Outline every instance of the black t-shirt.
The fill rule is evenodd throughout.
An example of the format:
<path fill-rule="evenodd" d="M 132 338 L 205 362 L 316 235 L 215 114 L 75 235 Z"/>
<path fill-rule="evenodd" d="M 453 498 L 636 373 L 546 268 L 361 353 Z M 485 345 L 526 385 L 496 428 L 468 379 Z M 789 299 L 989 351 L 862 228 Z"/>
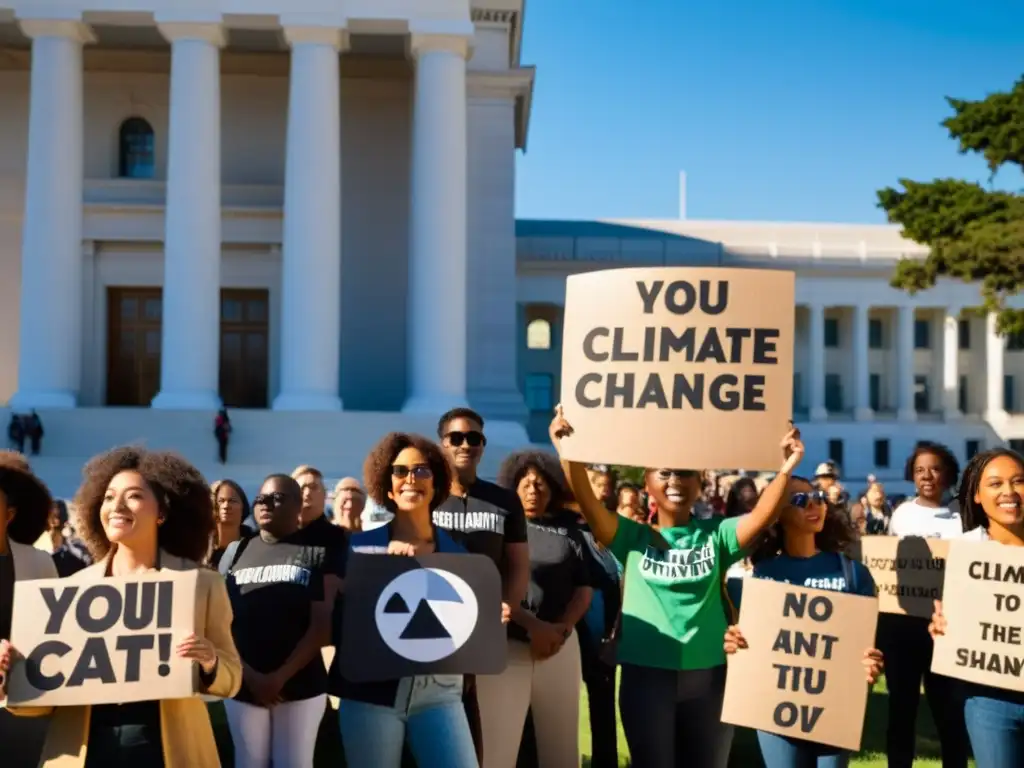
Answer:
<path fill-rule="evenodd" d="M 13 557 L 9 550 L 7 554 L 0 555 L 0 639 L 10 639 L 13 605 L 15 575 Z"/>
<path fill-rule="evenodd" d="M 433 512 L 433 521 L 436 526 L 447 530 L 453 539 L 471 553 L 489 556 L 500 570 L 504 574 L 504 544 L 527 542 L 527 536 L 525 515 L 517 494 L 490 482 L 477 479 L 468 490 L 467 497 L 451 496 Z"/>
<path fill-rule="evenodd" d="M 218 569 L 221 560 L 228 546 L 216 548 L 211 552 L 210 559 L 210 566 L 215 569 Z M 257 532 L 247 528 L 243 525 L 240 529 L 239 540 L 251 539 Z"/>
<path fill-rule="evenodd" d="M 548 519 L 532 519 L 527 521 L 527 532 L 530 555 L 530 582 L 526 598 L 521 605 L 542 620 L 548 622 L 555 622 L 561 619 L 577 588 L 591 586 L 591 574 L 582 536 L 578 529 L 563 517 L 553 517 Z M 514 639 L 527 641 L 527 634 L 523 627 L 510 623 L 509 636 Z"/>
<path fill-rule="evenodd" d="M 279 669 L 292 653 L 309 628 L 313 604 L 324 599 L 324 576 L 335 573 L 337 569 L 328 548 L 310 541 L 305 529 L 279 541 L 267 541 L 258 535 L 248 540 L 230 568 L 227 580 L 234 616 L 232 632 L 241 659 L 258 672 L 269 673 Z M 286 701 L 304 700 L 320 695 L 326 691 L 326 671 L 321 655 L 317 655 L 309 664 L 286 683 L 281 696 Z M 243 681 L 243 686 L 236 697 L 239 701 L 254 703 Z"/>
<path fill-rule="evenodd" d="M 52 557 L 59 577 L 65 578 L 87 567 L 92 561 L 84 547 L 73 540 L 65 539 L 61 546 L 53 553 Z"/>
<path fill-rule="evenodd" d="M 322 515 L 301 530 L 306 541 L 313 546 L 323 547 L 327 550 L 331 567 L 328 572 L 343 578 L 345 571 L 349 549 L 349 531 L 330 522 L 325 515 Z M 341 642 L 342 610 L 341 594 L 337 599 L 333 610 L 332 631 L 332 644 L 337 647 Z"/>

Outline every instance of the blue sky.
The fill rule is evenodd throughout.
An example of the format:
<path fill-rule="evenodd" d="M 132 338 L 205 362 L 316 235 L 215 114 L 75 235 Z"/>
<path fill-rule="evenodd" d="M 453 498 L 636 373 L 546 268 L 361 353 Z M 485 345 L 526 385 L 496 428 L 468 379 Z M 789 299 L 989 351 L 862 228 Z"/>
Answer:
<path fill-rule="evenodd" d="M 1008 89 L 1024 72 L 1024 5 L 1018 0 L 536 0 L 527 0 L 522 64 L 538 67 L 527 153 L 518 158 L 517 216 L 543 218 L 676 217 L 680 169 L 688 173 L 688 218 L 809 221 L 884 222 L 884 214 L 875 207 L 875 191 L 903 177 L 924 180 L 947 175 L 986 181 L 989 173 L 980 159 L 962 156 L 939 123 L 950 111 L 943 97 L 981 98 L 990 91 Z M 1024 177 L 1004 171 L 996 185 L 1020 190 Z"/>

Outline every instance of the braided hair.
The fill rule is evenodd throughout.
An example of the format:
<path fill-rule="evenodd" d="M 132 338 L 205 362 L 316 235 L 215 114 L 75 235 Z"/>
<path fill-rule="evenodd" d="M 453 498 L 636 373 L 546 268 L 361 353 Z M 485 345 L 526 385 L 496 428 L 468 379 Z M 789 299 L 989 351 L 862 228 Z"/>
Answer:
<path fill-rule="evenodd" d="M 957 497 L 963 531 L 968 532 L 979 527 L 988 528 L 989 520 L 981 504 L 975 500 L 984 470 L 991 461 L 1003 457 L 1011 459 L 1024 468 L 1024 459 L 1016 452 L 1010 449 L 1000 447 L 980 452 L 972 458 L 964 469 Z"/>

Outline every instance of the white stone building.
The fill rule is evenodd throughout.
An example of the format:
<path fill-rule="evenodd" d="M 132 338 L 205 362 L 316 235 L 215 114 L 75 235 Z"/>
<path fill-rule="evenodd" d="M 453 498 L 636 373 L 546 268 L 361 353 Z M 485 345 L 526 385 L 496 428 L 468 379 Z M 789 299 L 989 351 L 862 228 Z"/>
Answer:
<path fill-rule="evenodd" d="M 912 298 L 887 287 L 895 258 L 921 251 L 890 227 L 699 222 L 514 222 L 515 155 L 526 143 L 535 70 L 519 61 L 524 0 L 148 0 L 0 0 L 0 402 L 19 412 L 38 408 L 47 432 L 36 468 L 60 494 L 71 493 L 85 458 L 114 444 L 137 440 L 182 450 L 212 477 L 225 474 L 252 485 L 268 472 L 311 462 L 333 475 L 357 474 L 369 444 L 393 427 L 432 433 L 440 411 L 466 400 L 488 417 L 489 467 L 530 435 L 541 441 L 558 386 L 559 324 L 565 276 L 577 270 L 639 264 L 743 264 L 794 269 L 798 275 L 796 409 L 815 459 L 836 456 L 850 475 L 896 476 L 911 442 L 922 436 L 943 440 L 962 454 L 1024 433 L 1014 413 L 1024 398 L 1024 363 L 981 319 L 961 320 L 960 309 L 978 302 L 974 288 L 952 284 Z M 212 412 L 222 400 L 231 408 L 235 431 L 227 470 L 213 464 Z"/>

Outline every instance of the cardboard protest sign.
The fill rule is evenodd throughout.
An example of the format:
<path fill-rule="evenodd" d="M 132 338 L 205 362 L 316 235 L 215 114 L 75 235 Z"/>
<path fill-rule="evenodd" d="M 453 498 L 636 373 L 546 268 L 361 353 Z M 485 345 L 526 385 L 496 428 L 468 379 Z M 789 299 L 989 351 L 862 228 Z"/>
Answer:
<path fill-rule="evenodd" d="M 947 622 L 946 635 L 936 638 L 931 669 L 937 673 L 984 685 L 1024 692 L 1024 581 L 1024 548 L 1006 546 L 995 542 L 951 541 L 946 565 L 943 598 L 943 612 Z"/>
<path fill-rule="evenodd" d="M 567 277 L 560 400 L 575 433 L 561 442 L 564 457 L 575 461 L 671 468 L 741 467 L 758 470 L 776 470 L 780 462 L 779 444 L 792 413 L 794 326 L 794 275 L 790 271 L 745 269 L 641 268 L 598 271 Z"/>
<path fill-rule="evenodd" d="M 11 669 L 8 691 L 8 705 L 48 706 L 93 705 L 191 697 L 194 691 L 194 661 L 177 658 L 173 648 L 195 629 L 197 571 L 162 571 L 122 578 L 106 578 L 96 583 L 53 579 L 16 582 L 11 643 L 20 655 Z"/>
<path fill-rule="evenodd" d="M 871 573 L 878 590 L 879 612 L 901 614 L 925 618 L 931 618 L 935 599 L 941 599 L 949 541 L 911 537 L 879 536 L 863 536 L 854 547 L 853 557 L 860 560 Z"/>
<path fill-rule="evenodd" d="M 739 625 L 750 647 L 729 656 L 722 721 L 773 733 L 856 751 L 860 749 L 868 692 L 862 660 L 865 650 L 874 646 L 878 612 L 875 598 L 807 588 L 751 577 L 744 582 Z"/>
<path fill-rule="evenodd" d="M 344 642 L 338 650 L 342 675 L 352 682 L 391 680 L 412 675 L 437 674 L 500 674 L 507 664 L 506 630 L 501 621 L 501 579 L 494 562 L 485 556 L 461 554 L 435 554 L 413 557 L 355 553 L 350 556 L 346 577 L 343 619 Z"/>

